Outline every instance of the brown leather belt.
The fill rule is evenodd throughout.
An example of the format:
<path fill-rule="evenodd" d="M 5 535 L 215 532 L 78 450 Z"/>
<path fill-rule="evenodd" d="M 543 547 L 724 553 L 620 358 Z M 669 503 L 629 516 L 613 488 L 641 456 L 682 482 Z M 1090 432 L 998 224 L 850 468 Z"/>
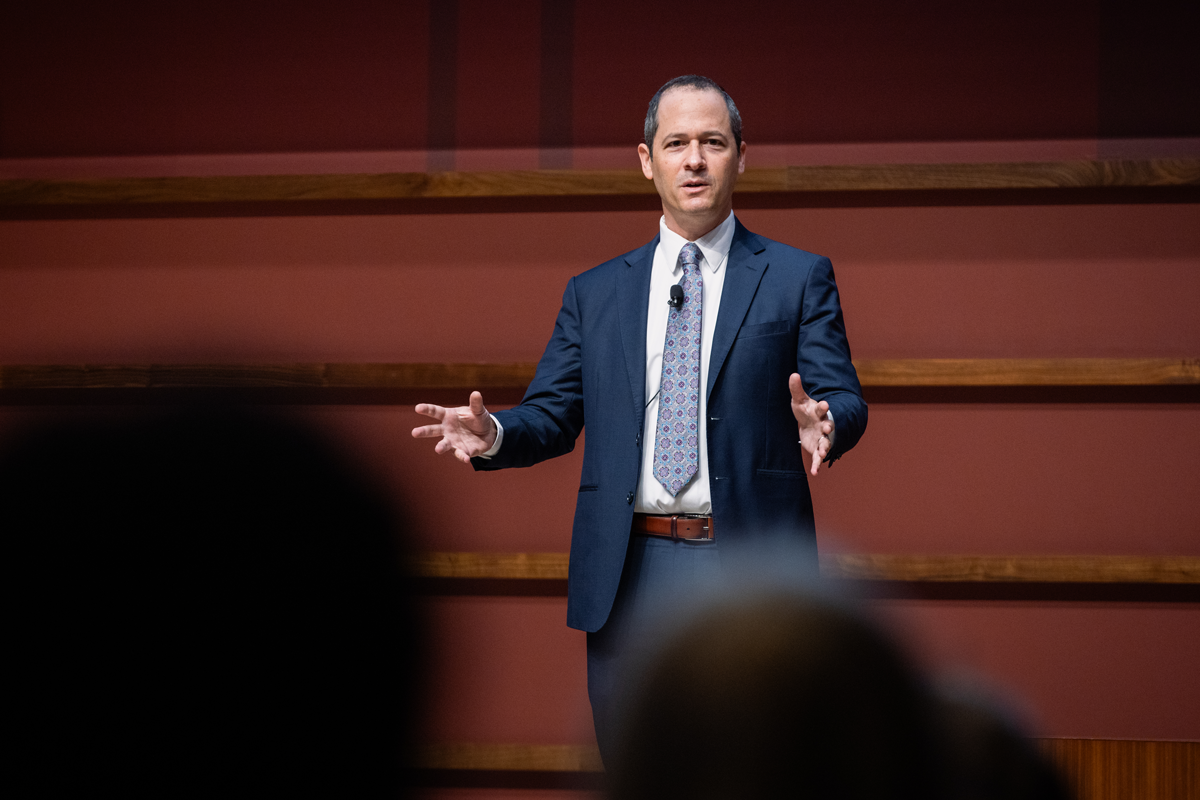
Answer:
<path fill-rule="evenodd" d="M 715 529 L 713 517 L 686 515 L 662 516 L 634 513 L 631 531 L 636 534 L 679 540 L 696 541 L 715 541 Z"/>

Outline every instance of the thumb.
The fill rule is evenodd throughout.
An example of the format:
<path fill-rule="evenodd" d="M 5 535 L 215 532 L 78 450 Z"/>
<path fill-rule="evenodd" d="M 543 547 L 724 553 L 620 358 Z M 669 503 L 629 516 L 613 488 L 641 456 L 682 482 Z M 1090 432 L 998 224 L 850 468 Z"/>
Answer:
<path fill-rule="evenodd" d="M 469 401 L 469 407 L 472 415 L 477 416 L 482 416 L 487 413 L 483 403 L 481 392 L 475 391 L 471 393 Z"/>
<path fill-rule="evenodd" d="M 798 373 L 793 373 L 789 378 L 789 389 L 792 397 L 792 401 L 798 403 L 804 403 L 810 399 L 803 389 L 801 378 Z"/>

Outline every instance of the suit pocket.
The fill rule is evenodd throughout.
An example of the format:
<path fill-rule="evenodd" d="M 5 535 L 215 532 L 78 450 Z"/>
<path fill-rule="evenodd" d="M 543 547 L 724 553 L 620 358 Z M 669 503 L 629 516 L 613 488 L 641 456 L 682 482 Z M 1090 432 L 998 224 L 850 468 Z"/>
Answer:
<path fill-rule="evenodd" d="M 803 478 L 805 474 L 803 471 L 790 470 L 758 469 L 757 473 L 760 477 L 780 479 L 799 480 Z"/>
<path fill-rule="evenodd" d="M 585 484 L 580 486 L 578 491 L 581 493 L 586 492 L 594 492 L 598 490 L 598 485 L 594 484 Z"/>
<path fill-rule="evenodd" d="M 764 336 L 788 333 L 795 330 L 796 320 L 784 319 L 770 322 L 742 326 L 737 335 L 737 340 L 742 340 Z"/>

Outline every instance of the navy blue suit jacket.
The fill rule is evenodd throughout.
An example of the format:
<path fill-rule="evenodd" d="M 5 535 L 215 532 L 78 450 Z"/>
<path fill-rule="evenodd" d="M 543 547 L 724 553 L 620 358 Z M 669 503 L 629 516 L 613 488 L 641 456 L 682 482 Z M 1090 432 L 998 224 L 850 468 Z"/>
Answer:
<path fill-rule="evenodd" d="M 733 236 L 708 369 L 706 416 L 712 512 L 722 550 L 771 533 L 793 537 L 815 554 L 815 530 L 804 455 L 790 405 L 789 374 L 799 372 L 808 395 L 828 402 L 837 427 L 831 461 L 855 445 L 865 428 L 868 415 L 849 350 L 830 260 L 753 234 L 738 222 Z M 513 409 L 495 413 L 505 430 L 501 449 L 492 459 L 473 459 L 474 467 L 485 470 L 527 466 L 571 451 L 586 422 L 587 440 L 572 535 L 568 591 L 568 625 L 595 632 L 606 622 L 616 594 L 625 559 L 641 463 L 644 431 L 647 305 L 656 238 L 646 245 L 570 279 L 552 336 L 522 403 Z"/>

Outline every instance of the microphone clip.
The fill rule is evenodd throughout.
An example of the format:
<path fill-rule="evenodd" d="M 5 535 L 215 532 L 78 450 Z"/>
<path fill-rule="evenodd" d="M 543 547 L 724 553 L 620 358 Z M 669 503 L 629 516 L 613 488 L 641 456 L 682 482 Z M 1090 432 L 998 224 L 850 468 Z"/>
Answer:
<path fill-rule="evenodd" d="M 681 285 L 675 284 L 670 287 L 670 299 L 668 300 L 668 304 L 671 308 L 678 309 L 682 307 L 685 298 L 683 289 Z"/>

